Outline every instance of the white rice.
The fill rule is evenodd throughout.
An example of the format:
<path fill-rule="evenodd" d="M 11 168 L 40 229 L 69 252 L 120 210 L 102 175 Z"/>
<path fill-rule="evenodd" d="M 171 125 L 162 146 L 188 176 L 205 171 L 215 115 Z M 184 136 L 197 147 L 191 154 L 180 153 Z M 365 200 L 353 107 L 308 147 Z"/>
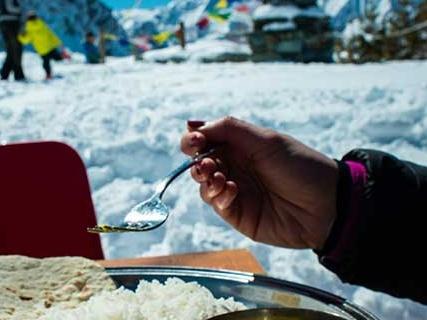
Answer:
<path fill-rule="evenodd" d="M 216 299 L 210 291 L 196 282 L 185 282 L 178 278 L 170 278 L 163 284 L 155 280 L 151 282 L 141 280 L 135 292 L 122 288 L 116 290 L 111 292 L 103 292 L 92 297 L 89 301 L 81 303 L 77 308 L 70 310 L 66 310 L 57 308 L 53 308 L 38 320 L 160 320 L 204 320 L 217 315 L 234 311 L 247 309 L 242 303 L 237 302 L 232 298 L 222 298 Z"/>

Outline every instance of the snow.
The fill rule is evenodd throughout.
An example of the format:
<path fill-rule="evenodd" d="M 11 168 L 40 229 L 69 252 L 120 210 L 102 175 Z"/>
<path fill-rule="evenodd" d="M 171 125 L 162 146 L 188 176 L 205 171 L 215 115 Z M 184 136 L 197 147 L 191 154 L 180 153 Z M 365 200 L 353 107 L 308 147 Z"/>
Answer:
<path fill-rule="evenodd" d="M 391 0 L 360 1 L 348 0 L 325 0 L 323 3 L 323 7 L 326 13 L 332 17 L 332 24 L 336 30 L 341 31 L 345 28 L 348 23 L 355 19 L 363 19 L 369 10 L 373 10 L 376 15 L 376 23 L 381 27 L 382 22 L 390 12 L 399 8 L 399 1 Z M 413 1 L 408 1 L 408 6 L 414 10 L 416 6 L 421 0 L 417 0 Z"/>
<path fill-rule="evenodd" d="M 329 0 L 325 2 L 324 8 L 326 13 L 332 16 L 336 16 L 339 12 L 348 2 L 348 0 Z"/>
<path fill-rule="evenodd" d="M 205 39 L 189 44 L 184 51 L 180 46 L 173 46 L 163 49 L 149 51 L 143 54 L 143 58 L 145 61 L 152 62 L 168 62 L 172 61 L 176 62 L 189 61 L 212 61 L 226 55 L 240 55 L 248 57 L 252 52 L 247 44 L 241 44 L 227 40 L 219 40 Z"/>
<path fill-rule="evenodd" d="M 174 0 L 169 2 L 166 6 L 161 8 L 162 12 L 162 20 L 165 25 L 177 25 L 180 21 L 184 22 L 186 26 L 195 25 L 202 16 L 210 2 L 210 0 Z"/>
<path fill-rule="evenodd" d="M 355 19 L 348 23 L 347 24 L 341 35 L 344 41 L 348 41 L 354 37 L 359 35 L 363 35 L 366 33 L 364 33 L 361 20 L 357 19 Z"/>
<path fill-rule="evenodd" d="M 288 21 L 286 22 L 277 22 L 269 23 L 263 26 L 263 31 L 280 31 L 295 30 L 296 28 L 294 22 Z"/>
<path fill-rule="evenodd" d="M 253 31 L 253 21 L 250 15 L 245 13 L 235 12 L 233 12 L 230 17 L 228 23 L 228 34 L 244 35 Z"/>
<path fill-rule="evenodd" d="M 171 31 L 176 29 L 180 22 L 184 22 L 187 29 L 187 33 L 192 31 L 191 29 L 196 28 L 196 24 L 205 13 L 209 0 L 177 0 L 175 1 L 171 1 L 165 6 L 152 9 L 144 9 L 136 8 L 119 10 L 114 12 L 115 17 L 130 37 L 145 35 L 152 35 L 164 31 Z"/>
<path fill-rule="evenodd" d="M 113 16 L 117 19 L 119 24 L 123 27 L 126 32 L 128 36 L 133 37 L 139 35 L 150 35 L 158 33 L 158 25 L 159 9 L 123 9 L 125 10 L 115 11 Z"/>
<path fill-rule="evenodd" d="M 24 57 L 29 83 L 1 82 L 0 87 L 0 143 L 45 139 L 65 141 L 78 150 L 87 166 L 99 223 L 117 222 L 131 207 L 151 194 L 155 180 L 163 176 L 185 159 L 179 150 L 179 143 L 187 119 L 213 119 L 230 114 L 292 135 L 332 157 L 338 158 L 354 147 L 378 148 L 416 162 L 427 164 L 427 62 L 393 62 L 381 64 L 349 65 L 270 63 L 208 64 L 189 63 L 179 64 L 164 64 L 138 63 L 129 58 L 110 59 L 106 65 L 85 65 L 77 62 L 54 65 L 54 72 L 64 77 L 45 83 L 40 58 L 27 52 Z M 370 310 L 381 319 L 394 320 L 425 320 L 427 308 L 407 300 L 400 300 L 359 287 L 342 284 L 337 277 L 321 267 L 312 251 L 283 249 L 254 243 L 230 228 L 200 200 L 196 184 L 186 175 L 172 185 L 165 195 L 165 199 L 171 210 L 170 218 L 160 229 L 142 234 L 107 235 L 102 237 L 103 247 L 108 258 L 144 256 L 230 248 L 248 248 L 255 254 L 270 275 L 314 286 L 348 298 Z"/>
<path fill-rule="evenodd" d="M 254 20 L 277 19 L 287 19 L 291 20 L 303 10 L 293 5 L 278 6 L 268 5 L 264 5 L 260 6 L 254 11 L 253 16 Z"/>
<path fill-rule="evenodd" d="M 384 19 L 387 14 L 392 10 L 392 5 L 391 0 L 380 0 L 377 6 L 376 11 L 378 15 L 375 20 L 379 23 L 381 23 Z"/>
<path fill-rule="evenodd" d="M 197 7 L 193 10 L 187 11 L 182 13 L 180 17 L 180 20 L 184 22 L 186 26 L 195 26 L 197 23 L 203 16 L 210 1 L 208 0 L 201 0 Z M 176 6 L 169 6 L 171 7 L 175 7 L 179 8 L 179 4 L 178 6 L 179 1 L 176 2 L 178 3 L 174 5 Z"/>
<path fill-rule="evenodd" d="M 267 5 L 261 5 L 254 11 L 253 16 L 253 20 L 263 20 L 284 19 L 291 20 L 297 16 L 320 17 L 324 17 L 326 16 L 323 10 L 318 7 L 311 7 L 303 9 L 293 5 L 274 6 L 269 4 Z"/>

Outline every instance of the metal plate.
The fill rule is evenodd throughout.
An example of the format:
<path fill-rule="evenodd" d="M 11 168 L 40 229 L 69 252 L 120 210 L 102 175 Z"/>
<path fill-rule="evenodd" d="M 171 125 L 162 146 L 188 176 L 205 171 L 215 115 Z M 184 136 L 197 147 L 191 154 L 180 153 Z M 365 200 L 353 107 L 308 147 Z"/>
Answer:
<path fill-rule="evenodd" d="M 178 277 L 185 281 L 195 281 L 209 289 L 216 298 L 223 297 L 233 297 L 244 304 L 249 308 L 288 308 L 313 310 L 337 316 L 349 320 L 379 320 L 375 316 L 349 302 L 344 299 L 321 290 L 287 281 L 265 276 L 235 271 L 180 267 L 131 267 L 127 268 L 106 268 L 108 272 L 118 286 L 123 286 L 134 291 L 141 279 L 151 281 L 156 279 L 163 283 L 168 277 Z"/>
<path fill-rule="evenodd" d="M 343 320 L 344 318 L 334 315 L 328 314 L 323 312 L 303 309 L 283 308 L 265 308 L 261 309 L 256 309 L 241 311 L 234 312 L 223 315 L 220 315 L 207 320 L 321 320 Z"/>

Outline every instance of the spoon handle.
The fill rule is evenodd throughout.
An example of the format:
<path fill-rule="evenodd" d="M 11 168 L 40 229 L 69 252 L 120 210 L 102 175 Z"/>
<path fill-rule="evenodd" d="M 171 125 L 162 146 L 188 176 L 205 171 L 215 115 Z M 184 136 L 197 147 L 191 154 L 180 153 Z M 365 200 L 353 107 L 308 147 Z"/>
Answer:
<path fill-rule="evenodd" d="M 206 152 L 199 154 L 197 154 L 184 162 L 165 177 L 156 187 L 156 194 L 158 194 L 159 198 L 162 198 L 164 192 L 173 180 L 174 180 L 180 175 L 184 172 L 203 159 L 213 154 L 216 150 L 214 147 Z"/>

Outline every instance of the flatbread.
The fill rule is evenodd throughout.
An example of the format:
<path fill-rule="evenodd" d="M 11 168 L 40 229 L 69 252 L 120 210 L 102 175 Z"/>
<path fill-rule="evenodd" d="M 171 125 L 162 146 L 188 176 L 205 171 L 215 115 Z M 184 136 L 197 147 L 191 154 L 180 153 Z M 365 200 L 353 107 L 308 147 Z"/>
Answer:
<path fill-rule="evenodd" d="M 114 290 L 116 287 L 113 281 L 108 275 L 103 268 L 93 261 L 79 257 L 65 257 L 38 259 L 21 256 L 0 256 L 0 320 L 23 320 L 36 319 L 53 306 L 58 306 L 62 308 L 74 308 L 80 303 L 87 300 L 97 292 Z"/>

